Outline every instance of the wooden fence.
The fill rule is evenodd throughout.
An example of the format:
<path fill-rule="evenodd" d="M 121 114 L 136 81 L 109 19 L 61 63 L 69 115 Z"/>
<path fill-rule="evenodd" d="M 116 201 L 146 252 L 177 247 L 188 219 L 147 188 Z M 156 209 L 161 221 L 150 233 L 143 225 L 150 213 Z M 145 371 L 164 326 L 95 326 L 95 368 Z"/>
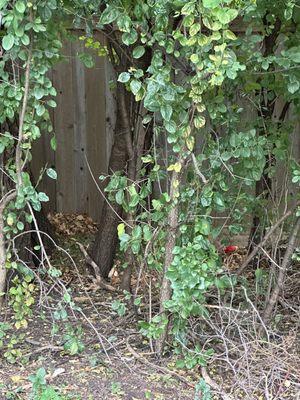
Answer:
<path fill-rule="evenodd" d="M 58 176 L 56 182 L 45 175 L 40 183 L 40 190 L 45 191 L 51 199 L 46 206 L 47 211 L 52 210 L 69 213 L 86 213 L 96 220 L 99 219 L 103 199 L 97 188 L 95 181 L 100 185 L 99 176 L 107 171 L 108 162 L 113 134 L 112 130 L 114 115 L 114 102 L 109 90 L 108 85 L 112 71 L 105 57 L 95 57 L 95 68 L 87 69 L 75 55 L 86 50 L 82 41 L 78 40 L 64 44 L 63 55 L 66 60 L 57 65 L 51 72 L 53 84 L 57 91 L 57 107 L 52 112 L 52 120 L 57 142 L 57 149 L 55 153 L 51 148 L 50 143 L 51 136 L 43 135 L 33 148 L 32 172 L 36 180 L 45 164 L 56 169 Z"/>

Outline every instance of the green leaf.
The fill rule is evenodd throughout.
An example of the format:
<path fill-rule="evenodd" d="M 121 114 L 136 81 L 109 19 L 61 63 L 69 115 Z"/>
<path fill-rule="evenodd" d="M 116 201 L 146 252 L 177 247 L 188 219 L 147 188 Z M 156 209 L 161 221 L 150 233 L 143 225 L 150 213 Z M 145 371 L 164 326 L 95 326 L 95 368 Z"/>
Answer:
<path fill-rule="evenodd" d="M 195 36 L 200 30 L 201 29 L 201 25 L 198 23 L 193 24 L 190 28 L 189 31 L 189 32 L 191 36 Z"/>
<path fill-rule="evenodd" d="M 133 195 L 130 200 L 129 205 L 131 207 L 136 207 L 139 202 L 140 199 L 138 194 L 134 195 Z"/>
<path fill-rule="evenodd" d="M 50 143 L 52 150 L 56 151 L 57 149 L 57 143 L 56 138 L 57 137 L 53 136 L 50 141 Z"/>
<path fill-rule="evenodd" d="M 95 64 L 92 55 L 85 53 L 81 53 L 77 55 L 79 56 L 78 57 L 82 63 L 83 63 L 86 68 L 92 68 L 94 65 Z"/>
<path fill-rule="evenodd" d="M 2 45 L 3 49 L 7 51 L 11 49 L 13 47 L 14 43 L 14 36 L 11 34 L 7 34 L 9 35 L 4 36 L 2 40 Z"/>
<path fill-rule="evenodd" d="M 206 8 L 210 8 L 211 9 L 217 7 L 221 2 L 221 0 L 203 0 L 203 2 L 202 2 L 204 7 Z"/>
<path fill-rule="evenodd" d="M 128 32 L 123 33 L 122 38 L 123 43 L 129 46 L 130 45 L 134 44 L 137 40 L 138 39 L 138 35 L 136 31 L 132 30 L 134 31 Z"/>
<path fill-rule="evenodd" d="M 300 84 L 299 81 L 295 80 L 294 80 L 290 82 L 289 82 L 287 86 L 288 91 L 292 94 L 296 93 L 299 89 L 300 88 Z"/>
<path fill-rule="evenodd" d="M 49 201 L 49 197 L 43 192 L 39 192 L 38 195 L 39 200 L 42 202 L 47 202 Z"/>
<path fill-rule="evenodd" d="M 49 167 L 46 171 L 47 175 L 52 179 L 56 180 L 57 178 L 57 173 L 54 169 L 50 168 Z"/>
<path fill-rule="evenodd" d="M 119 238 L 123 235 L 125 234 L 125 227 L 124 223 L 120 223 L 117 227 L 118 236 Z"/>
<path fill-rule="evenodd" d="M 134 227 L 132 231 L 132 237 L 135 239 L 141 239 L 142 231 L 141 227 L 138 225 Z"/>
<path fill-rule="evenodd" d="M 211 229 L 210 223 L 206 220 L 201 220 L 199 224 L 199 231 L 201 234 L 206 235 L 206 236 L 210 234 L 210 227 Z"/>
<path fill-rule="evenodd" d="M 183 20 L 183 26 L 188 27 L 190 27 L 194 22 L 194 15 L 187 15 L 189 16 L 185 16 Z"/>
<path fill-rule="evenodd" d="M 225 207 L 225 202 L 224 204 L 223 196 L 219 193 L 215 193 L 214 198 L 215 205 L 216 204 L 220 207 L 222 208 Z"/>
<path fill-rule="evenodd" d="M 236 18 L 238 14 L 238 10 L 234 9 L 230 9 L 226 7 L 222 8 L 219 8 L 215 10 L 214 9 L 214 14 L 222 24 L 227 24 L 229 23 Z"/>
<path fill-rule="evenodd" d="M 171 133 L 171 134 L 176 132 L 177 128 L 177 127 L 176 123 L 172 120 L 171 120 L 167 122 L 166 121 L 165 126 L 166 130 L 170 133 Z"/>
<path fill-rule="evenodd" d="M 3 10 L 4 8 L 7 4 L 9 0 L 0 0 L 0 10 Z"/>
<path fill-rule="evenodd" d="M 181 11 L 181 14 L 184 15 L 188 15 L 192 14 L 195 10 L 195 1 L 191 1 L 187 3 L 186 3 L 183 7 Z"/>
<path fill-rule="evenodd" d="M 24 34 L 21 38 L 21 41 L 24 46 L 28 46 L 30 42 L 30 39 L 28 35 Z"/>
<path fill-rule="evenodd" d="M 121 189 L 117 191 L 115 197 L 115 201 L 116 199 L 117 204 L 122 205 L 124 198 L 124 191 L 125 190 Z"/>
<path fill-rule="evenodd" d="M 38 116 L 41 116 L 45 113 L 46 109 L 44 106 L 45 105 L 39 104 L 38 105 L 36 108 L 36 112 Z"/>
<path fill-rule="evenodd" d="M 130 73 L 126 72 L 123 72 L 119 75 L 118 80 L 119 82 L 124 83 L 128 82 L 130 79 Z"/>
<path fill-rule="evenodd" d="M 294 177 L 293 175 L 292 182 L 294 183 L 298 183 L 296 182 L 300 181 L 300 176 L 295 175 Z"/>
<path fill-rule="evenodd" d="M 237 40 L 237 36 L 231 31 L 229 30 L 225 30 L 223 34 L 225 39 L 233 40 Z"/>
<path fill-rule="evenodd" d="M 36 99 L 39 100 L 43 97 L 45 93 L 43 88 L 39 87 L 35 87 L 33 93 Z"/>
<path fill-rule="evenodd" d="M 295 46 L 293 47 L 292 47 L 285 52 L 282 53 L 285 55 L 295 63 L 300 63 L 300 46 Z"/>
<path fill-rule="evenodd" d="M 58 105 L 56 103 L 53 99 L 49 99 L 51 100 L 48 100 L 47 105 L 50 107 L 54 108 Z"/>
<path fill-rule="evenodd" d="M 169 121 L 170 121 L 172 114 L 173 111 L 171 106 L 168 104 L 164 104 L 160 109 L 161 114 L 164 120 Z"/>
<path fill-rule="evenodd" d="M 140 81 L 138 80 L 132 80 L 130 83 L 130 88 L 133 94 L 136 95 L 139 91 L 141 89 L 141 85 L 142 86 Z"/>
<path fill-rule="evenodd" d="M 136 240 L 131 243 L 131 247 L 133 254 L 137 254 L 139 253 L 141 244 L 139 240 Z"/>
<path fill-rule="evenodd" d="M 18 0 L 15 5 L 15 7 L 18 12 L 23 14 L 26 8 L 25 3 L 23 1 L 19 0 Z"/>
<path fill-rule="evenodd" d="M 195 64 L 199 62 L 199 58 L 198 54 L 195 53 L 190 56 L 190 60 Z"/>
<path fill-rule="evenodd" d="M 152 237 L 152 234 L 149 226 L 148 225 L 144 225 L 143 228 L 143 233 L 145 242 L 146 241 L 150 241 Z"/>
<path fill-rule="evenodd" d="M 204 116 L 200 115 L 199 115 L 194 118 L 194 126 L 198 129 L 199 129 L 205 126 L 206 121 Z"/>
<path fill-rule="evenodd" d="M 128 13 L 121 13 L 117 21 L 117 24 L 121 32 L 131 33 L 135 32 L 135 31 L 131 29 L 132 25 L 132 23 L 131 18 L 126 14 Z"/>
<path fill-rule="evenodd" d="M 103 12 L 101 15 L 99 22 L 99 23 L 104 25 L 109 24 L 116 20 L 119 14 L 119 11 L 114 6 L 110 6 L 110 4 Z"/>
<path fill-rule="evenodd" d="M 138 46 L 134 48 L 133 53 L 133 57 L 137 59 L 138 59 L 144 55 L 145 53 L 145 48 L 142 46 Z"/>
<path fill-rule="evenodd" d="M 148 124 L 152 119 L 153 118 L 152 115 L 148 114 L 143 118 L 142 123 L 144 124 Z"/>

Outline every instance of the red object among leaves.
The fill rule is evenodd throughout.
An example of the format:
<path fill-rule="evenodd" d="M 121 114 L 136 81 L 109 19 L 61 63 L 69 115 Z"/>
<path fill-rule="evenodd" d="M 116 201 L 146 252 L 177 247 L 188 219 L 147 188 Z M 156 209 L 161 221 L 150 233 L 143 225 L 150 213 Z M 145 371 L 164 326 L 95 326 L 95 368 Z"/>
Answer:
<path fill-rule="evenodd" d="M 227 255 L 228 254 L 232 253 L 238 250 L 238 246 L 232 245 L 230 245 L 226 247 L 225 246 L 224 251 Z"/>

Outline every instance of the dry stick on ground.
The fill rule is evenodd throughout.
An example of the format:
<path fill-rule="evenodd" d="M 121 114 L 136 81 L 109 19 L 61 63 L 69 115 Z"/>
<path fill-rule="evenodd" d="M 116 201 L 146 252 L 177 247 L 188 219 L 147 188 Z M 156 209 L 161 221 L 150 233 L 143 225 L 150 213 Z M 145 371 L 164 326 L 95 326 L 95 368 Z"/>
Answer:
<path fill-rule="evenodd" d="M 256 255 L 261 248 L 265 245 L 267 241 L 279 226 L 290 216 L 291 216 L 300 203 L 298 201 L 297 203 L 293 208 L 288 211 L 272 226 L 259 245 L 255 247 L 246 259 L 238 270 L 236 275 L 241 275 L 242 273 Z"/>
<path fill-rule="evenodd" d="M 274 308 L 277 302 L 280 292 L 284 285 L 284 280 L 287 269 L 289 267 L 294 250 L 297 238 L 300 228 L 300 217 L 298 217 L 293 228 L 287 247 L 278 276 L 277 282 L 275 287 L 272 293 L 268 303 L 263 314 L 263 320 L 266 325 L 270 322 L 271 316 Z"/>
<path fill-rule="evenodd" d="M 201 369 L 201 373 L 204 380 L 206 384 L 210 386 L 212 389 L 220 394 L 223 399 L 224 400 L 233 400 L 233 397 L 232 397 L 224 392 L 218 384 L 208 375 L 207 371 L 203 366 Z"/>
<path fill-rule="evenodd" d="M 136 352 L 131 346 L 129 342 L 130 337 L 128 337 L 126 343 L 128 351 L 138 360 L 142 363 L 148 366 L 166 374 L 174 376 L 176 378 L 188 386 L 194 389 L 194 385 L 191 383 L 186 379 L 174 371 L 171 370 L 165 367 L 159 366 L 149 361 L 144 357 Z"/>
<path fill-rule="evenodd" d="M 101 276 L 99 267 L 92 259 L 88 254 L 86 250 L 82 244 L 78 242 L 76 242 L 77 244 L 84 256 L 86 261 L 94 270 L 96 278 L 96 282 L 98 286 L 108 291 L 115 292 L 119 291 L 114 287 L 105 281 Z"/>

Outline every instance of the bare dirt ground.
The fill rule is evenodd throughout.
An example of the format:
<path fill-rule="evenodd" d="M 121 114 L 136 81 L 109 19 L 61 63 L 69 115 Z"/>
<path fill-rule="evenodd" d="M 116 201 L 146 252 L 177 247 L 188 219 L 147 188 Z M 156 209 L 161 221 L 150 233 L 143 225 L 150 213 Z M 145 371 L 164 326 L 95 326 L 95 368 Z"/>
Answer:
<path fill-rule="evenodd" d="M 9 394 L 14 391 L 19 394 L 14 398 L 28 399 L 31 387 L 28 377 L 36 372 L 40 367 L 44 367 L 48 374 L 47 383 L 60 388 L 60 392 L 72 396 L 77 399 L 145 399 L 149 398 L 158 399 L 193 399 L 193 391 L 184 384 L 179 382 L 170 375 L 162 373 L 143 364 L 132 355 L 124 344 L 126 339 L 133 334 L 133 330 L 121 328 L 114 332 L 116 339 L 112 349 L 107 346 L 107 355 L 101 350 L 96 336 L 86 332 L 85 337 L 87 343 L 86 348 L 80 355 L 69 356 L 62 350 L 54 348 L 56 345 L 47 334 L 47 325 L 41 321 L 35 321 L 37 329 L 29 331 L 27 337 L 34 345 L 25 342 L 22 350 L 29 355 L 29 361 L 24 365 L 11 365 L 1 361 L 0 382 L 1 399 L 10 399 Z M 138 336 L 132 338 L 136 341 Z M 34 323 L 30 329 L 34 329 Z"/>
<path fill-rule="evenodd" d="M 62 251 L 55 251 L 51 257 L 52 265 L 62 271 L 62 275 L 56 280 L 46 279 L 36 285 L 36 297 L 32 316 L 28 318 L 28 328 L 23 330 L 24 338 L 14 347 L 22 351 L 15 363 L 8 363 L 5 354 L 7 347 L 0 348 L 0 400 L 198 400 L 202 399 L 219 400 L 300 400 L 299 346 L 300 342 L 299 319 L 299 291 L 295 281 L 300 283 L 297 265 L 286 280 L 287 284 L 277 310 L 278 321 L 274 331 L 278 333 L 270 338 L 270 343 L 262 342 L 252 335 L 253 324 L 258 315 L 252 305 L 246 311 L 240 295 L 229 307 L 221 307 L 218 302 L 210 304 L 212 318 L 205 321 L 192 321 L 191 331 L 198 336 L 199 342 L 212 343 L 220 349 L 214 356 L 208 370 L 209 375 L 221 390 L 214 390 L 206 397 L 197 393 L 197 386 L 203 377 L 203 370 L 197 367 L 190 371 L 177 369 L 175 355 L 168 355 L 161 360 L 155 358 L 149 342 L 139 332 L 138 321 L 148 315 L 148 299 L 140 303 L 140 315 L 136 315 L 125 295 L 100 289 L 92 283 L 82 252 L 78 248 L 77 241 L 86 246 L 91 242 L 96 225 L 85 216 L 71 216 L 56 215 L 50 218 L 59 236 L 59 244 L 72 258 Z M 30 379 L 42 367 L 46 372 L 46 382 L 57 392 L 56 396 L 32 397 L 33 385 Z M 225 259 L 228 270 L 238 268 L 244 254 L 238 254 Z M 0 322 L 12 322 L 11 309 L 7 307 L 0 314 Z M 67 307 L 63 296 L 67 289 L 70 293 L 73 305 Z M 111 276 L 111 285 L 118 288 L 119 278 L 117 271 Z M 146 283 L 140 282 L 140 297 L 146 292 Z M 63 306 L 67 308 L 68 314 L 59 319 L 56 314 L 63 311 Z M 126 312 L 120 312 L 116 306 L 117 302 L 126 306 Z M 254 273 L 250 271 L 250 280 L 254 278 Z M 20 332 L 8 331 L 9 335 Z M 153 298 L 153 308 L 157 307 Z"/>
<path fill-rule="evenodd" d="M 92 285 L 90 279 L 84 275 L 85 262 L 75 242 L 78 240 L 85 244 L 89 242 L 95 227 L 91 221 L 82 218 L 76 219 L 59 216 L 52 222 L 57 225 L 59 233 L 65 234 L 61 243 L 72 255 L 76 263 L 76 271 L 73 264 L 65 255 L 58 252 L 52 256 L 53 264 L 64 272 L 59 281 L 70 291 L 74 302 L 81 310 L 69 313 L 68 321 L 56 321 L 54 317 L 55 310 L 59 309 L 61 299 L 58 294 L 54 285 L 41 288 L 37 288 L 35 305 L 32 316 L 28 320 L 28 328 L 24 330 L 25 338 L 16 346 L 22 351 L 22 357 L 13 364 L 7 362 L 4 356 L 4 350 L 0 350 L 0 399 L 31 399 L 32 384 L 28 378 L 43 367 L 47 371 L 46 381 L 65 399 L 79 400 L 114 399 L 135 400 L 150 399 L 157 400 L 180 399 L 184 400 L 193 399 L 195 391 L 192 387 L 200 375 L 191 374 L 175 369 L 175 360 L 167 357 L 161 365 L 150 352 L 148 342 L 139 334 L 135 315 L 129 308 L 124 316 L 119 316 L 117 312 L 112 310 L 112 303 L 117 299 L 124 300 L 124 296 L 101 290 Z M 77 331 L 78 342 L 84 345 L 84 349 L 73 356 L 64 346 L 67 340 L 66 335 L 70 330 Z M 0 315 L 0 322 L 11 322 L 11 315 L 8 306 Z"/>
<path fill-rule="evenodd" d="M 147 343 L 137 331 L 132 313 L 122 317 L 111 311 L 112 296 L 103 290 L 95 293 L 74 293 L 74 297 L 84 313 L 85 319 L 71 318 L 75 330 L 80 324 L 82 331 L 79 339 L 84 345 L 84 349 L 80 354 L 70 355 L 63 347 L 64 326 L 60 326 L 59 332 L 53 334 L 53 320 L 51 314 L 44 311 L 42 315 L 31 320 L 26 331 L 26 335 L 20 347 L 24 356 L 24 364 L 18 362 L 14 364 L 7 363 L 2 356 L 0 360 L 0 399 L 29 399 L 32 385 L 28 379 L 30 375 L 34 375 L 39 368 L 44 367 L 47 372 L 47 383 L 59 388 L 60 392 L 78 400 L 115 399 L 167 399 L 194 399 L 194 390 L 171 374 L 174 369 L 174 360 L 165 358 L 163 368 L 170 369 L 170 374 L 159 371 L 161 366 L 153 356 L 149 355 L 149 347 Z M 194 377 L 188 377 L 184 372 L 176 371 L 184 379 L 190 380 L 192 385 Z M 9 315 L 2 315 L 3 319 L 9 319 Z M 143 358 L 147 359 L 148 363 L 144 362 Z"/>

